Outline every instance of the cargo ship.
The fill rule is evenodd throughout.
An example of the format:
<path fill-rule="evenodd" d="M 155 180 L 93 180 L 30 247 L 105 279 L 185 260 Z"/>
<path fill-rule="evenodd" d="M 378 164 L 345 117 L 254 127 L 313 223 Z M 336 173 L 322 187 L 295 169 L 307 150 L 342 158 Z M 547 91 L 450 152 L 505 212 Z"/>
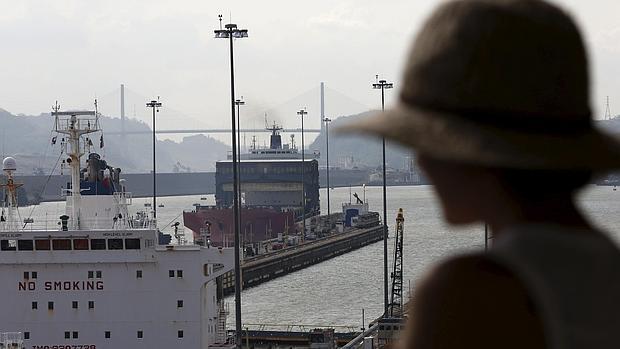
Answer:
<path fill-rule="evenodd" d="M 269 147 L 258 147 L 254 138 L 249 153 L 241 154 L 239 164 L 241 200 L 241 238 L 243 246 L 254 245 L 262 241 L 288 235 L 294 235 L 300 233 L 297 222 L 301 221 L 304 210 L 307 218 L 320 214 L 319 191 L 319 174 L 317 154 L 305 154 L 305 160 L 295 144 L 293 135 L 290 144 L 283 144 L 280 132 L 283 128 L 275 123 L 265 128 L 271 132 Z M 195 242 L 217 246 L 231 246 L 234 240 L 233 227 L 233 180 L 232 161 L 229 159 L 216 162 L 215 189 L 216 205 L 194 204 L 194 209 L 183 213 L 184 223 L 193 233 Z M 302 205 L 305 197 L 305 211 Z M 301 191 L 305 188 L 305 196 Z"/>
<path fill-rule="evenodd" d="M 60 111 L 57 106 L 53 111 L 54 129 L 60 142 L 63 162 L 70 170 L 71 180 L 64 191 L 67 209 L 57 218 L 40 220 L 28 216 L 24 221 L 19 211 L 17 189 L 20 185 L 14 178 L 18 163 L 10 156 L 3 160 L 2 167 L 6 180 L 0 185 L 4 190 L 4 199 L 0 221 L 0 276 L 2 280 L 0 306 L 8 315 L 0 319 L 0 348 L 216 348 L 231 347 L 226 326 L 227 307 L 222 294 L 222 276 L 234 267 L 234 249 L 212 248 L 189 244 L 172 244 L 157 230 L 154 216 L 150 212 L 129 210 L 132 200 L 131 193 L 126 191 L 118 168 L 110 166 L 92 148 L 92 133 L 100 132 L 98 111 Z M 89 153 L 84 169 L 82 157 Z"/>

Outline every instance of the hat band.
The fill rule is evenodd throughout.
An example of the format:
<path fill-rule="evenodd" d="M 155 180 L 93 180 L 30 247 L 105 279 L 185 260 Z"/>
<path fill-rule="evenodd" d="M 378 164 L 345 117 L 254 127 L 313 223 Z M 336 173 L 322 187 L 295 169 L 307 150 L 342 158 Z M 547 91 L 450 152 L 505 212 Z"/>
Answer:
<path fill-rule="evenodd" d="M 439 113 L 452 115 L 465 121 L 472 122 L 491 127 L 507 129 L 524 132 L 554 134 L 562 135 L 567 133 L 571 135 L 585 133 L 592 129 L 592 121 L 589 114 L 557 114 L 507 111 L 492 111 L 474 108 L 452 108 L 444 106 L 439 106 L 428 103 L 421 103 L 419 100 L 412 103 L 410 98 L 408 104 L 423 109 Z"/>

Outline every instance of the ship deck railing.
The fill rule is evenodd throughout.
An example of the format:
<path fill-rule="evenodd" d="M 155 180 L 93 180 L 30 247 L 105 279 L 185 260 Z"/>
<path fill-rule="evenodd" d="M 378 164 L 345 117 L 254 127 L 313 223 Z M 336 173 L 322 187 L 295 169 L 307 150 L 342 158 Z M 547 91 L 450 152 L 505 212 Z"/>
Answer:
<path fill-rule="evenodd" d="M 306 332 L 314 329 L 321 328 L 325 329 L 327 328 L 346 331 L 351 332 L 359 332 L 359 327 L 352 325 L 345 325 L 323 324 L 313 324 L 293 323 L 285 324 L 263 323 L 244 323 L 241 327 L 245 330 L 250 330 L 265 331 L 269 330 L 291 332 L 295 331 Z"/>
<path fill-rule="evenodd" d="M 55 130 L 57 131 L 82 130 L 87 130 L 90 132 L 97 132 L 99 129 L 98 117 L 95 113 L 90 111 L 86 112 L 82 111 L 77 111 L 75 112 L 60 112 L 56 113 L 57 118 L 55 125 Z M 76 117 L 74 122 L 72 121 L 72 117 L 74 114 L 79 117 Z"/>
<path fill-rule="evenodd" d="M 24 345 L 23 332 L 2 332 L 0 335 L 0 348 L 5 349 L 23 349 Z"/>
<path fill-rule="evenodd" d="M 133 197 L 132 192 L 122 192 L 118 191 L 120 192 L 115 192 L 113 193 L 114 199 L 117 204 L 130 205 L 132 205 L 133 201 Z"/>
<path fill-rule="evenodd" d="M 141 222 L 121 219 L 115 222 L 109 219 L 81 219 L 81 230 L 125 230 L 148 229 L 155 229 L 154 225 L 147 221 Z M 19 222 L 15 222 L 11 224 L 7 222 L 0 222 L 0 231 L 56 231 L 62 231 L 62 220 L 49 218 L 50 219 L 28 219 L 28 223 Z M 68 230 L 73 230 L 71 227 L 71 221 L 68 224 Z"/>
<path fill-rule="evenodd" d="M 199 250 L 203 247 L 202 246 L 194 244 L 189 244 L 181 245 L 170 243 L 172 244 L 164 245 L 156 245 L 155 248 L 156 251 L 168 251 L 172 250 L 181 251 L 194 251 Z M 212 248 L 216 249 L 219 247 L 214 247 Z"/>
<path fill-rule="evenodd" d="M 348 343 L 340 348 L 341 349 L 355 349 L 359 348 L 363 345 L 365 337 L 369 337 L 374 334 L 375 336 L 378 329 L 378 323 L 376 323 L 370 327 L 356 337 Z"/>

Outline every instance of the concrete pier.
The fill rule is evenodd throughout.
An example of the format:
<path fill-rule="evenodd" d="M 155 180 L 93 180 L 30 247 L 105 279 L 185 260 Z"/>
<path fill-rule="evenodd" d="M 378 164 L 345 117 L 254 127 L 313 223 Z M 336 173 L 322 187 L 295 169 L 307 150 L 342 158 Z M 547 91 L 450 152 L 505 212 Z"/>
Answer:
<path fill-rule="evenodd" d="M 344 233 L 334 235 L 275 252 L 247 259 L 242 264 L 242 275 L 243 289 L 254 286 L 270 280 L 324 261 L 373 243 L 383 239 L 382 224 L 374 227 L 359 229 L 353 229 Z M 232 272 L 223 276 L 224 295 L 228 295 L 234 293 L 234 286 Z"/>
<path fill-rule="evenodd" d="M 243 346 L 251 348 L 271 348 L 283 346 L 297 348 L 312 348 L 312 333 L 307 331 L 306 332 L 298 331 L 271 331 L 249 330 L 243 330 L 242 337 Z M 358 332 L 334 332 L 333 337 L 334 342 L 331 346 L 327 343 L 322 343 L 321 348 L 329 348 L 340 347 L 348 343 L 360 333 Z"/>

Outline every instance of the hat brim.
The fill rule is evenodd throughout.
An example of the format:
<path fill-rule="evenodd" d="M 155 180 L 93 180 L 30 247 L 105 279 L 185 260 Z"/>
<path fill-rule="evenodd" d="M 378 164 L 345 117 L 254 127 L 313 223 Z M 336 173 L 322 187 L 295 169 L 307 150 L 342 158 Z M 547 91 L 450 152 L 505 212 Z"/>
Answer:
<path fill-rule="evenodd" d="M 455 115 L 405 105 L 401 103 L 397 107 L 340 127 L 335 130 L 341 133 L 353 133 L 376 134 L 413 148 L 419 153 L 449 161 L 492 167 L 524 169 L 577 169 L 601 172 L 620 168 L 620 142 L 612 136 L 606 134 L 595 128 L 590 128 L 574 134 L 565 134 L 558 132 L 530 132 L 490 126 L 476 123 Z"/>

